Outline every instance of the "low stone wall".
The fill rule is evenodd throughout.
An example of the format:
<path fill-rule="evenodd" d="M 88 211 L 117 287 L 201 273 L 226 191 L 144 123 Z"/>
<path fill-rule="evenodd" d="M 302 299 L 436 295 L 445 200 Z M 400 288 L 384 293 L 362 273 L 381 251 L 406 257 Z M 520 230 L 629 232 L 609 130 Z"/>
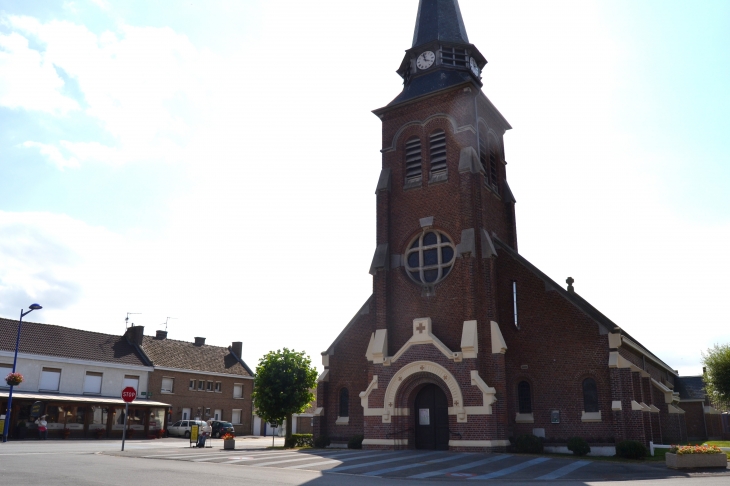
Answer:
<path fill-rule="evenodd" d="M 727 468 L 727 457 L 725 453 L 711 454 L 679 454 L 667 453 L 665 457 L 667 467 L 674 469 L 697 468 Z"/>
<path fill-rule="evenodd" d="M 591 451 L 587 456 L 608 456 L 608 457 L 616 455 L 616 450 L 615 446 L 596 446 L 590 445 Z M 544 452 L 548 453 L 563 454 L 574 454 L 565 446 L 552 446 L 544 445 Z"/>

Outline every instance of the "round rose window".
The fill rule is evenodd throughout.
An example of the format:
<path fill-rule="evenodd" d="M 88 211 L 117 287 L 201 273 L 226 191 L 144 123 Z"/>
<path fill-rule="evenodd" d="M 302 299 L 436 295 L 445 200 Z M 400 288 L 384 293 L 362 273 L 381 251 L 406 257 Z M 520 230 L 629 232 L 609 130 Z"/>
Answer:
<path fill-rule="evenodd" d="M 448 275 L 454 263 L 455 251 L 453 244 L 445 234 L 432 230 L 428 230 L 417 237 L 410 245 L 406 253 L 406 270 L 409 276 L 418 284 L 430 286 L 440 281 Z"/>

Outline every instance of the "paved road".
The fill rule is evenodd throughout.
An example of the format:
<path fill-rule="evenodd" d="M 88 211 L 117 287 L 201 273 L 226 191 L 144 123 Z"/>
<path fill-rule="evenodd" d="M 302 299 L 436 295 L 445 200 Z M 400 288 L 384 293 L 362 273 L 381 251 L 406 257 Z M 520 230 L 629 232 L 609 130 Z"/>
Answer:
<path fill-rule="evenodd" d="M 648 486 L 660 483 L 650 478 L 662 478 L 661 486 L 688 485 L 706 485 L 717 486 L 730 484 L 730 477 L 716 473 L 680 473 L 666 469 L 662 464 L 641 465 L 501 454 L 476 454 L 410 451 L 396 452 L 338 450 L 296 452 L 264 449 L 271 444 L 270 439 L 237 440 L 237 451 L 223 451 L 218 440 L 212 449 L 189 448 L 184 440 L 129 441 L 124 453 L 119 452 L 119 441 L 35 441 L 0 444 L 0 474 L 3 484 L 89 485 L 94 484 L 134 486 L 138 484 L 173 484 L 177 486 L 235 481 L 250 485 L 305 485 L 309 486 L 391 484 L 407 485 L 433 483 L 446 484 L 470 484 L 470 480 L 483 480 L 478 483 L 533 484 L 549 481 L 555 484 L 608 485 L 617 480 L 622 486 L 635 485 Z"/>
<path fill-rule="evenodd" d="M 269 468 L 293 471 L 309 471 L 330 474 L 344 474 L 374 478 L 422 480 L 428 479 L 473 480 L 512 480 L 529 481 L 538 480 L 603 481 L 637 479 L 661 479 L 671 477 L 690 477 L 685 473 L 669 470 L 662 463 L 634 464 L 508 454 L 455 453 L 430 451 L 357 451 L 344 449 L 336 450 L 289 451 L 244 448 L 234 451 L 225 451 L 219 448 L 207 449 L 140 451 L 131 451 L 124 456 L 155 460 L 180 461 L 223 466 L 241 466 L 251 468 Z M 726 479 L 730 484 L 730 471 L 725 470 Z M 707 471 L 703 476 L 720 474 Z"/>

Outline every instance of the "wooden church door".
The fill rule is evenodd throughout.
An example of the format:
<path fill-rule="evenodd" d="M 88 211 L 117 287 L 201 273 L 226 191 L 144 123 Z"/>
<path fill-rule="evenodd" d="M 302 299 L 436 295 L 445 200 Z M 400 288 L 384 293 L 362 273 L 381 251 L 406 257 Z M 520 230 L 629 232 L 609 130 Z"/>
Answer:
<path fill-rule="evenodd" d="M 415 434 L 415 449 L 448 450 L 449 435 L 448 420 L 448 404 L 446 396 L 442 390 L 436 385 L 430 384 L 421 389 L 416 397 L 414 406 L 415 410 L 416 429 Z"/>

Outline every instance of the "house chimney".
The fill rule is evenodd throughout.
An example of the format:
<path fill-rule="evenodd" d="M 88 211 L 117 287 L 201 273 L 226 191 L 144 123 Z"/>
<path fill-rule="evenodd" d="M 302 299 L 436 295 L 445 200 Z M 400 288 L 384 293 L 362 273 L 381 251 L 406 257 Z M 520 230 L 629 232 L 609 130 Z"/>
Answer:
<path fill-rule="evenodd" d="M 197 346 L 201 346 L 205 345 L 205 337 L 195 337 L 195 345 Z"/>
<path fill-rule="evenodd" d="M 242 350 L 242 342 L 233 342 L 231 346 L 231 350 L 239 359 L 241 358 Z"/>
<path fill-rule="evenodd" d="M 166 339 L 167 337 L 167 331 L 159 330 L 157 330 L 156 333 L 156 338 L 161 339 Z"/>
<path fill-rule="evenodd" d="M 143 338 L 144 326 L 130 326 L 125 333 L 127 340 L 134 344 L 141 346 L 143 342 Z"/>

